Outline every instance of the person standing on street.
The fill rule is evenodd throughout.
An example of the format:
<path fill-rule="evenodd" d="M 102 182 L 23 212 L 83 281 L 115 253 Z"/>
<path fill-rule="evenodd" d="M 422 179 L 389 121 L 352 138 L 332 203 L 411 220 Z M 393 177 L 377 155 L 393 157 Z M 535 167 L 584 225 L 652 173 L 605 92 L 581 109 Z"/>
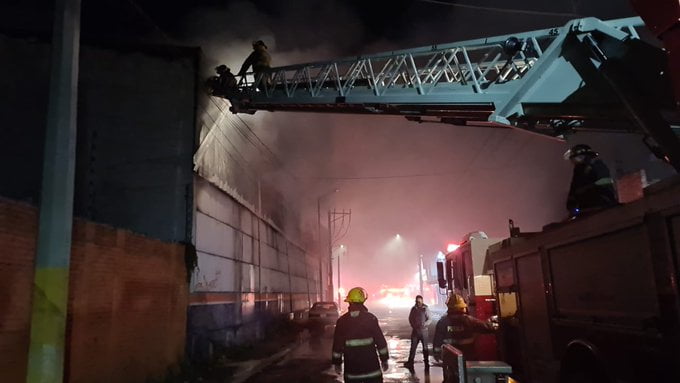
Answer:
<path fill-rule="evenodd" d="M 360 287 L 355 287 L 349 291 L 345 301 L 349 303 L 349 310 L 337 320 L 332 347 L 332 362 L 338 375 L 342 372 L 342 365 L 344 360 L 344 383 L 383 383 L 382 372 L 388 369 L 389 354 L 386 340 L 375 316 L 369 312 L 364 303 L 368 297 L 366 291 Z"/>
<path fill-rule="evenodd" d="M 409 322 L 412 329 L 411 338 L 411 346 L 408 360 L 405 364 L 405 367 L 409 368 L 413 368 L 415 355 L 418 343 L 422 343 L 424 364 L 426 369 L 429 368 L 429 356 L 427 344 L 428 336 L 428 327 L 431 322 L 431 314 L 427 305 L 423 303 L 423 298 L 421 295 L 417 295 L 415 304 L 411 309 L 409 316 Z"/>

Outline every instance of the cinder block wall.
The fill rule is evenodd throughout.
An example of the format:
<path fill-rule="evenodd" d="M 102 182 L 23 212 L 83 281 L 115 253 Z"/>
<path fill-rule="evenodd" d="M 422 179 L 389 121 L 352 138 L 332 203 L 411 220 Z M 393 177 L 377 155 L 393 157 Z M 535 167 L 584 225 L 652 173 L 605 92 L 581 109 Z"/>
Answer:
<path fill-rule="evenodd" d="M 68 382 L 144 382 L 148 378 L 161 377 L 182 359 L 184 352 L 188 287 L 186 280 L 183 246 L 159 241 L 99 224 L 78 220 L 74 226 L 69 300 L 68 378 Z M 30 323 L 30 310 L 38 212 L 36 208 L 0 198 L 0 383 L 25 382 Z"/>

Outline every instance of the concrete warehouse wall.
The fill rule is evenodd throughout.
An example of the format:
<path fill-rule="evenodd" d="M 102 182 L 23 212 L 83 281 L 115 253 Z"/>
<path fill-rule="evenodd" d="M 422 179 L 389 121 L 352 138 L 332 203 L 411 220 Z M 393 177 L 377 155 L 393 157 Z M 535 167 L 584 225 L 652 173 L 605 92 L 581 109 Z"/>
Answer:
<path fill-rule="evenodd" d="M 224 192 L 197 175 L 195 180 L 195 237 L 197 253 L 197 267 L 192 274 L 189 316 L 188 348 L 191 355 L 200 358 L 209 356 L 215 348 L 241 343 L 262 337 L 267 327 L 268 320 L 279 315 L 301 314 L 313 302 L 320 299 L 320 260 L 308 254 L 270 224 L 264 221 Z"/>
<path fill-rule="evenodd" d="M 185 241 L 190 230 L 193 155 L 195 135 L 197 77 L 199 49 L 162 46 L 130 46 L 118 44 L 95 44 L 84 41 L 81 50 L 79 79 L 77 157 L 75 214 L 90 220 L 125 228 L 157 238 L 172 241 Z M 0 183 L 0 196 L 37 204 L 40 188 L 49 81 L 50 46 L 47 40 L 0 36 L 0 88 L 5 96 L 0 104 L 0 173 L 5 181 Z"/>
<path fill-rule="evenodd" d="M 298 239 L 304 237 L 300 225 L 300 194 L 304 194 L 302 183 L 284 169 L 278 158 L 260 138 L 256 129 L 261 128 L 260 135 L 266 135 L 270 141 L 272 132 L 263 121 L 247 123 L 241 116 L 230 113 L 230 102 L 222 98 L 200 95 L 197 102 L 197 129 L 199 137 L 199 145 L 194 156 L 195 172 L 229 194 L 245 206 L 269 220 L 290 237 Z"/>
<path fill-rule="evenodd" d="M 67 352 L 67 382 L 132 383 L 163 376 L 170 367 L 180 362 L 184 354 L 187 299 L 188 295 L 183 246 L 163 242 L 106 226 L 79 220 L 74 225 L 72 258 L 70 280 Z M 0 198 L 0 321 L 0 383 L 17 383 L 25 381 L 29 337 L 33 268 L 36 247 L 37 209 L 25 204 Z"/>

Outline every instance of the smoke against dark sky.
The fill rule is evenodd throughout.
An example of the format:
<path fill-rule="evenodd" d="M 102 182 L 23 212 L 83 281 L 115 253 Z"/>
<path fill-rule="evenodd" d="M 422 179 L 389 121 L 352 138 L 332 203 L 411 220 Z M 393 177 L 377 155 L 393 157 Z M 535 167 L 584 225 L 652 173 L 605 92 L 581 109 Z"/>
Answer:
<path fill-rule="evenodd" d="M 337 187 L 342 190 L 323 201 L 322 218 L 329 208 L 353 209 L 352 226 L 344 244 L 350 248 L 350 254 L 343 262 L 343 278 L 348 284 L 362 284 L 374 289 L 385 283 L 400 286 L 415 273 L 416 256 L 423 254 L 427 262 L 450 241 L 458 242 L 467 232 L 483 230 L 493 237 L 507 237 L 507 219 L 512 218 L 525 230 L 539 230 L 545 224 L 562 218 L 571 168 L 561 157 L 567 144 L 514 130 L 462 127 L 444 124 L 417 124 L 398 117 L 333 115 L 258 112 L 253 116 L 242 116 L 275 151 L 284 163 L 286 171 L 271 169 L 265 176 L 275 180 L 292 204 L 303 211 L 303 227 L 315 233 L 317 197 Z M 416 46 L 531 30 L 564 24 L 569 17 L 543 17 L 467 10 L 415 1 L 403 2 L 400 13 L 390 7 L 383 18 L 370 18 L 380 10 L 375 4 L 363 13 L 349 1 L 304 1 L 282 3 L 267 9 L 246 1 L 229 2 L 225 7 L 196 8 L 187 15 L 182 32 L 204 49 L 208 69 L 218 63 L 226 63 L 236 71 L 249 52 L 251 40 L 264 39 L 269 46 L 275 66 Z M 591 3 L 572 1 L 545 2 L 538 0 L 526 0 L 510 4 L 517 8 L 561 12 L 575 12 L 607 18 L 631 15 L 625 0 L 613 0 Z M 387 246 L 398 232 L 404 239 L 402 248 Z M 483 5 L 507 7 L 507 2 L 485 1 Z"/>
<path fill-rule="evenodd" d="M 258 112 L 253 116 L 241 116 L 276 153 L 283 166 L 260 167 L 261 176 L 281 188 L 289 206 L 302 211 L 304 230 L 316 232 L 316 198 L 335 188 L 342 190 L 323 200 L 322 217 L 329 208 L 353 209 L 352 226 L 344 244 L 350 248 L 350 254 L 343 262 L 343 277 L 348 283 L 377 288 L 383 283 L 400 285 L 413 274 L 417 255 L 422 253 L 428 261 L 448 242 L 457 241 L 466 233 L 481 229 L 493 237 L 507 237 L 507 218 L 513 218 L 524 230 L 539 230 L 545 224 L 562 218 L 571 168 L 560 158 L 567 144 L 513 130 L 474 128 L 440 124 L 417 124 L 398 117 L 333 115 Z M 268 44 L 274 66 L 284 65 L 503 34 L 561 25 L 570 17 L 551 16 L 547 17 L 463 9 L 417 1 L 364 2 L 303 0 L 294 2 L 250 1 L 206 2 L 187 11 L 174 32 L 180 38 L 203 49 L 206 75 L 219 63 L 226 63 L 235 73 L 251 50 L 250 42 L 261 38 Z M 611 0 L 595 2 L 526 0 L 510 3 L 494 0 L 485 0 L 476 5 L 580 14 L 604 18 L 623 17 L 631 14 L 626 0 Z M 387 245 L 397 232 L 403 236 L 403 248 L 394 248 Z"/>
<path fill-rule="evenodd" d="M 201 46 L 206 54 L 207 64 L 226 63 L 235 73 L 251 50 L 251 42 L 255 40 L 264 40 L 272 53 L 274 66 L 286 65 L 305 60 L 333 57 L 348 52 L 351 47 L 361 40 L 364 30 L 359 18 L 341 1 L 306 1 L 273 3 L 266 12 L 250 1 L 240 1 L 228 2 L 226 6 L 197 7 L 187 15 L 180 32 L 188 41 Z"/>

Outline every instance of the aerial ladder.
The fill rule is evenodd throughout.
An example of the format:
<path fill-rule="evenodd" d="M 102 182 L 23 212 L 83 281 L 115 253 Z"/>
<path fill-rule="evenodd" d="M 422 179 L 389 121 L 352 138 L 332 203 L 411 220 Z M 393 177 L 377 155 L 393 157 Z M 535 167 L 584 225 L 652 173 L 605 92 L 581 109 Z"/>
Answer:
<path fill-rule="evenodd" d="M 528 32 L 332 60 L 272 68 L 264 73 L 249 73 L 241 77 L 237 87 L 226 92 L 223 97 L 229 99 L 233 113 L 254 113 L 261 110 L 274 111 L 399 115 L 416 122 L 439 122 L 473 126 L 521 129 L 546 136 L 561 138 L 573 131 L 638 132 L 643 134 L 645 144 L 658 156 L 680 171 L 680 118 L 670 85 L 667 60 L 662 50 L 640 39 L 638 29 L 645 25 L 639 17 L 604 21 L 594 18 L 585 18 L 569 21 L 564 26 Z"/>

